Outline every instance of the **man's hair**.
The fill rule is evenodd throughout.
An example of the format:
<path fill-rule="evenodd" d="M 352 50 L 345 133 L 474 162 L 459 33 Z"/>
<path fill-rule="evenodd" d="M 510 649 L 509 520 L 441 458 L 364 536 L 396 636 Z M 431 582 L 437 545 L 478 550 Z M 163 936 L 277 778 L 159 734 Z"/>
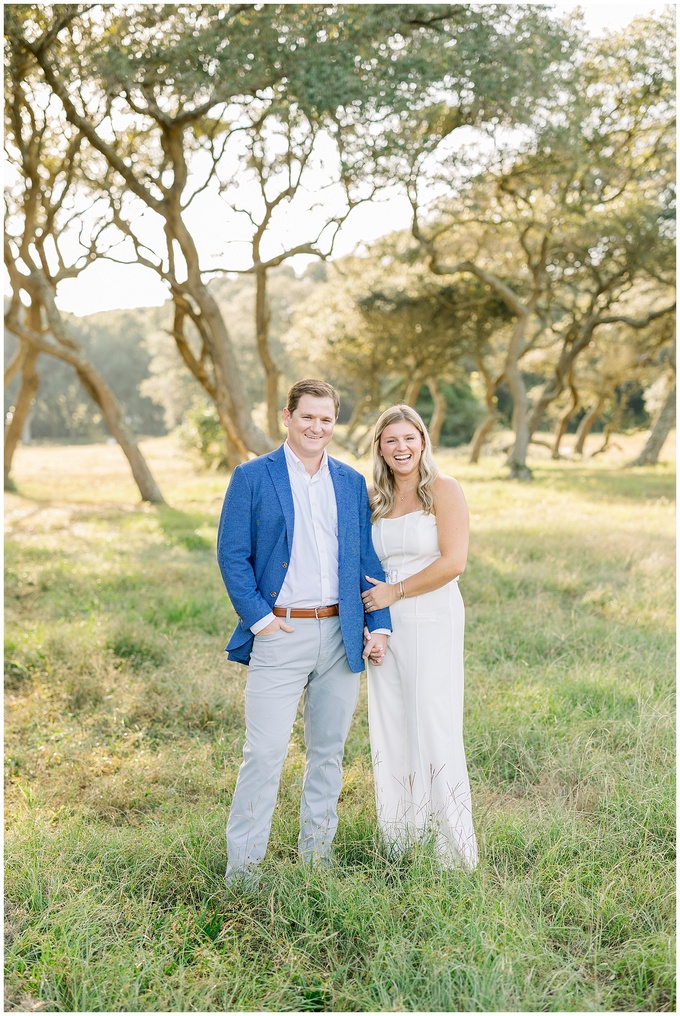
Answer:
<path fill-rule="evenodd" d="M 319 398 L 332 398 L 335 409 L 335 417 L 338 417 L 340 405 L 340 399 L 337 390 L 330 384 L 324 381 L 316 379 L 305 379 L 297 382 L 289 389 L 287 400 L 287 410 L 292 414 L 297 407 L 301 397 L 304 395 L 310 395 Z"/>

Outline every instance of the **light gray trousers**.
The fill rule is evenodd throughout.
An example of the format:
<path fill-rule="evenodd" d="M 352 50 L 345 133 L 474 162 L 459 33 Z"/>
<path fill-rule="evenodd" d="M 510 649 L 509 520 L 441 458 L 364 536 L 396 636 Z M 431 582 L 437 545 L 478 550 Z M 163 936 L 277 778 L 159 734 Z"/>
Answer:
<path fill-rule="evenodd" d="M 304 861 L 324 863 L 328 858 L 337 826 L 337 803 L 341 788 L 343 750 L 358 696 L 359 675 L 351 672 L 346 657 L 338 616 L 321 619 L 290 619 L 294 632 L 277 631 L 273 634 L 255 637 L 246 683 L 246 740 L 227 825 L 227 881 L 254 868 L 265 856 L 281 773 L 300 698 L 304 691 L 304 732 L 307 752 L 300 813 L 299 853 Z"/>

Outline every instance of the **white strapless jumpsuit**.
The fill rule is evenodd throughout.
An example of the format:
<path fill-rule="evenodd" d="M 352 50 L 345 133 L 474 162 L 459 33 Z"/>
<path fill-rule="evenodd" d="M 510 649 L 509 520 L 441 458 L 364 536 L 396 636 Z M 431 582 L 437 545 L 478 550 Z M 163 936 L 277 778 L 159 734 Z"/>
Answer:
<path fill-rule="evenodd" d="M 432 592 L 400 600 L 390 607 L 393 630 L 382 667 L 368 666 L 368 710 L 378 821 L 387 845 L 401 851 L 416 841 L 432 836 L 438 858 L 444 866 L 462 865 L 472 870 L 477 862 L 477 847 L 471 812 L 471 798 L 462 732 L 464 677 L 463 657 L 464 607 L 457 579 Z M 436 516 L 418 511 L 393 519 L 381 519 L 373 527 L 373 542 L 389 583 L 399 582 L 420 571 L 439 557 Z"/>

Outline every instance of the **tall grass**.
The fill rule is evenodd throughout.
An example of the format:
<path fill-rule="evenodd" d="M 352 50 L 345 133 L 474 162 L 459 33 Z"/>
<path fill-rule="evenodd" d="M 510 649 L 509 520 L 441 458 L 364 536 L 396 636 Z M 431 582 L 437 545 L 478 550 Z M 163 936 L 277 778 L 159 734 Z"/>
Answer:
<path fill-rule="evenodd" d="M 224 827 L 242 746 L 244 672 L 221 653 L 234 619 L 214 561 L 213 544 L 225 477 L 200 471 L 165 438 L 147 449 L 173 508 L 137 507 L 116 448 L 23 449 L 16 477 L 19 493 L 7 496 L 6 595 L 6 1008 L 64 1011 L 667 1011 L 674 1009 L 674 671 L 673 478 L 670 465 L 621 473 L 614 458 L 586 464 L 540 462 L 534 484 L 507 484 L 493 459 L 474 470 L 450 453 L 439 461 L 464 483 L 473 519 L 472 557 L 461 584 L 467 610 L 465 733 L 481 859 L 476 872 L 440 871 L 425 847 L 397 860 L 386 855 L 376 834 L 365 706 L 365 683 L 348 742 L 334 868 L 312 872 L 296 862 L 297 812 L 305 757 L 301 722 L 294 729 L 262 879 L 256 890 L 224 887 Z"/>

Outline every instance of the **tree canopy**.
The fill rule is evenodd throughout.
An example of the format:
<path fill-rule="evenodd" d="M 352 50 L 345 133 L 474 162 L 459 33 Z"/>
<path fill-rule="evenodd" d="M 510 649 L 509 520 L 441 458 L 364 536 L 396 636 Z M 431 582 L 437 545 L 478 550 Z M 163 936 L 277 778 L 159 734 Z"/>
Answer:
<path fill-rule="evenodd" d="M 555 403 L 561 419 L 587 408 L 590 350 L 637 343 L 641 383 L 653 386 L 669 342 L 667 323 L 674 310 L 674 35 L 671 11 L 638 20 L 624 32 L 590 38 L 578 18 L 560 22 L 545 4 L 491 4 L 109 4 L 5 5 L 8 180 L 5 257 L 11 277 L 10 328 L 38 270 L 49 279 L 50 307 L 37 302 L 30 327 L 43 344 L 57 326 L 55 295 L 62 281 L 100 258 L 141 265 L 163 281 L 172 307 L 169 331 L 182 364 L 217 416 L 231 464 L 270 448 L 277 438 L 281 378 L 290 376 L 300 337 L 312 335 L 318 363 L 342 372 L 356 411 L 352 424 L 391 396 L 415 399 L 423 385 L 441 410 L 442 386 L 473 377 L 487 407 L 471 449 L 474 459 L 497 416 L 499 393 L 510 391 L 515 439 L 510 461 L 521 475 L 533 435 Z M 344 224 L 377 194 L 398 189 L 408 196 L 413 210 L 412 236 L 395 235 L 329 272 L 280 344 L 275 273 L 298 256 L 329 262 Z M 250 275 L 251 339 L 245 344 L 218 282 L 236 272 Z M 29 402 L 36 386 L 34 364 L 24 355 L 21 366 Z"/>

